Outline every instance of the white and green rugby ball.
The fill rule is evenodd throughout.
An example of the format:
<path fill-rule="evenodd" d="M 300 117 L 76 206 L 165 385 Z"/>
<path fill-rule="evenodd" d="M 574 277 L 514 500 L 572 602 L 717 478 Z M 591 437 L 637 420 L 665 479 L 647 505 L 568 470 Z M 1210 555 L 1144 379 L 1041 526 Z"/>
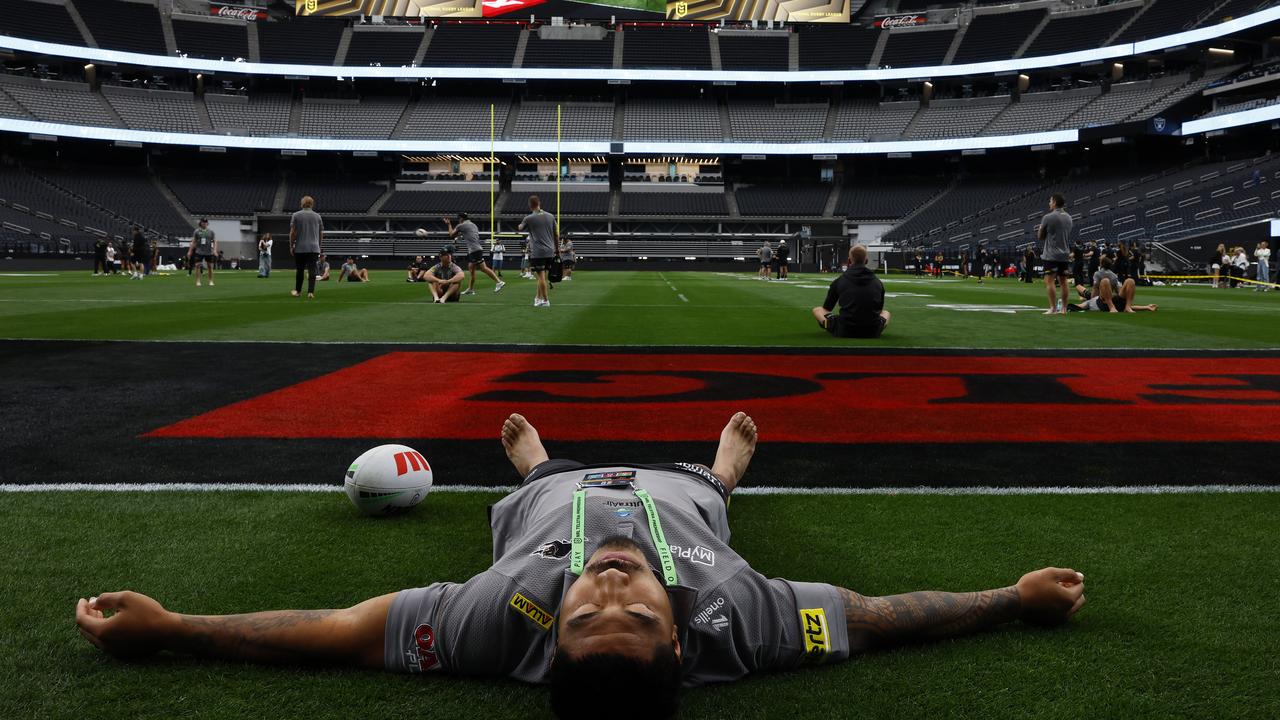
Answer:
<path fill-rule="evenodd" d="M 410 510 L 425 498 L 433 483 L 433 472 L 428 462 L 420 453 L 404 445 L 389 444 L 375 447 L 365 452 L 350 465 L 345 476 L 344 485 L 348 498 L 363 513 L 370 516 L 385 516 L 399 514 Z"/>

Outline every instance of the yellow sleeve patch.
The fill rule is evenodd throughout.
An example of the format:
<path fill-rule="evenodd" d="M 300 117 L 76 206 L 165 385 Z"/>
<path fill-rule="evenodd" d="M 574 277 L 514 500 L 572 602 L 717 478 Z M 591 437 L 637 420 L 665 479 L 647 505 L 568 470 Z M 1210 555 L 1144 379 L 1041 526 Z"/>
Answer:
<path fill-rule="evenodd" d="M 830 643 L 826 616 L 823 608 L 816 608 L 812 609 L 801 609 L 799 612 L 803 635 L 805 652 L 808 659 L 815 662 L 821 662 L 830 649 Z"/>
<path fill-rule="evenodd" d="M 545 630 L 549 630 L 554 620 L 553 616 L 535 603 L 520 593 L 514 593 L 508 604 L 517 611 L 531 620 Z"/>

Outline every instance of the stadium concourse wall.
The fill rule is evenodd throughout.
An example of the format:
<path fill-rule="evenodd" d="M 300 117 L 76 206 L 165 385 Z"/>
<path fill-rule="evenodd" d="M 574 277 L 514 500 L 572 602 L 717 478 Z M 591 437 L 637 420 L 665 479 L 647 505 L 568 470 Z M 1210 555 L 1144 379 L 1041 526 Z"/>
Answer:
<path fill-rule="evenodd" d="M 98 62 L 200 72 L 300 77 L 369 78 L 552 80 L 786 83 L 883 81 L 1014 73 L 1029 70 L 1108 61 L 1205 42 L 1280 20 L 1280 5 L 1208 27 L 1132 43 L 1052 55 L 952 65 L 853 70 L 740 71 L 708 70 L 583 68 L 419 67 L 334 66 L 230 61 L 152 55 L 39 41 L 0 35 L 0 48 Z"/>

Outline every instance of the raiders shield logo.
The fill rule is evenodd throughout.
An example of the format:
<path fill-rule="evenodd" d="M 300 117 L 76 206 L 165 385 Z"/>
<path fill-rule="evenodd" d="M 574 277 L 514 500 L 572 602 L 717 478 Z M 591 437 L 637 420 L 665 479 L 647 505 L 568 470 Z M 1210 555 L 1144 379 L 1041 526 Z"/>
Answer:
<path fill-rule="evenodd" d="M 675 18 L 682 18 L 686 16 L 688 11 L 688 3 L 682 0 L 676 4 Z"/>
<path fill-rule="evenodd" d="M 531 555 L 532 556 L 550 559 L 557 559 L 567 557 L 570 552 L 571 548 L 569 541 L 565 540 L 554 540 L 545 543 L 538 547 Z"/>

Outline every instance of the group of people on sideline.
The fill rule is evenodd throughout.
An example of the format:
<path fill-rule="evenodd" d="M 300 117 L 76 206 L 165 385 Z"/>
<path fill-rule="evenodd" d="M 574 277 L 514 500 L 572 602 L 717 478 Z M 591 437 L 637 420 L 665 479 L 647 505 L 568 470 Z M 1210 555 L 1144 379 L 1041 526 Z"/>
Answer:
<path fill-rule="evenodd" d="M 1224 244 L 1219 244 L 1210 255 L 1208 266 L 1213 288 L 1234 288 L 1250 284 L 1255 291 L 1268 292 L 1272 285 L 1280 283 L 1280 272 L 1273 269 L 1271 263 L 1271 251 L 1268 241 L 1259 241 L 1253 252 L 1254 263 L 1250 261 L 1249 256 L 1244 247 L 1238 246 L 1229 248 Z M 1253 279 L 1254 283 L 1247 282 L 1250 265 L 1254 265 Z"/>

